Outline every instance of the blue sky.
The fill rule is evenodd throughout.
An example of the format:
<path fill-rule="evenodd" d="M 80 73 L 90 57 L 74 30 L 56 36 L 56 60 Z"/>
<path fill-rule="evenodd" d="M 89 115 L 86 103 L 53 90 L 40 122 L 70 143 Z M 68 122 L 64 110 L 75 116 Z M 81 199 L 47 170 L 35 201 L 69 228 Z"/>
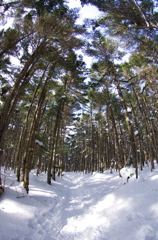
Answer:
<path fill-rule="evenodd" d="M 78 24 L 83 24 L 84 19 L 87 18 L 92 18 L 94 19 L 99 18 L 99 17 L 101 14 L 98 9 L 94 6 L 90 5 L 91 4 L 84 5 L 84 7 L 81 6 L 80 0 L 68 0 L 67 3 L 70 8 L 80 8 L 80 13 L 79 11 L 80 17 L 76 22 Z M 81 51 L 83 50 L 81 50 L 77 51 L 78 54 L 82 54 L 83 56 L 83 58 L 86 63 L 87 67 L 90 67 L 92 63 L 92 58 L 86 55 Z"/>
<path fill-rule="evenodd" d="M 79 24 L 81 24 L 85 18 L 98 18 L 100 14 L 100 13 L 96 7 L 89 4 L 88 4 L 83 7 L 81 7 L 81 5 L 80 0 L 69 0 L 68 2 L 68 6 L 72 8 L 81 8 L 80 13 L 80 17 L 77 22 Z"/>

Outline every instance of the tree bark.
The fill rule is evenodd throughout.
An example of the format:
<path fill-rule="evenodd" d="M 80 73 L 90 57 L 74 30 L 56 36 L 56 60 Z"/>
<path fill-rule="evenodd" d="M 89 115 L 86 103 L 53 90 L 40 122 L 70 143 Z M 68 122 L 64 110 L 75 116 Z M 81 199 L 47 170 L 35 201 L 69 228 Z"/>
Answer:
<path fill-rule="evenodd" d="M 131 122 L 130 123 L 130 118 L 129 118 L 126 104 L 123 96 L 119 82 L 115 77 L 115 80 L 114 81 L 117 88 L 121 103 L 122 103 L 122 105 L 124 112 L 125 119 L 127 126 L 129 138 L 131 148 L 132 158 L 133 165 L 136 169 L 136 178 L 138 178 L 138 174 L 137 157 L 135 141 L 134 134 Z"/>
<path fill-rule="evenodd" d="M 61 99 L 60 104 L 59 104 L 57 112 L 55 121 L 53 129 L 53 133 L 51 139 L 51 155 L 49 159 L 48 166 L 47 178 L 47 182 L 50 186 L 51 184 L 51 180 L 52 168 L 54 156 L 55 150 L 55 146 L 57 139 L 57 135 L 61 120 L 62 116 L 63 109 L 64 107 L 64 103 L 63 99 Z M 55 179 L 55 174 L 53 171 L 53 176 Z"/>
<path fill-rule="evenodd" d="M 19 99 L 21 94 L 30 78 L 28 76 L 31 70 L 32 70 L 31 66 L 32 67 L 39 56 L 39 55 L 43 49 L 44 45 L 45 45 L 45 41 L 43 41 L 36 49 L 29 59 L 25 64 L 15 83 L 12 91 L 8 97 L 1 112 L 0 119 L 0 148 L 2 147 L 2 143 L 4 136 L 9 124 L 11 118 L 15 109 L 17 103 Z"/>
<path fill-rule="evenodd" d="M 34 134 L 36 128 L 37 128 L 41 112 L 41 109 L 46 96 L 46 93 L 47 89 L 46 89 L 49 78 L 47 78 L 42 89 L 42 91 L 39 98 L 38 103 L 36 107 L 33 120 L 31 124 L 30 130 L 27 142 L 27 144 L 23 158 L 23 167 L 22 167 L 24 179 L 24 187 L 26 188 L 27 194 L 29 190 L 29 173 L 31 169 L 30 158 L 31 151 L 33 146 Z"/>

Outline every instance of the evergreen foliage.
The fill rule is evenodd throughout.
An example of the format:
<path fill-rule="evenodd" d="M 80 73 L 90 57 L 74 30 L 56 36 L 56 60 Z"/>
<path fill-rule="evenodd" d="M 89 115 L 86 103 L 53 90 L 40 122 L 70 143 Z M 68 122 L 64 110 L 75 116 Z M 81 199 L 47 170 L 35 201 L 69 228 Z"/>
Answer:
<path fill-rule="evenodd" d="M 124 166 L 133 164 L 136 169 L 136 177 L 138 177 L 138 167 L 143 168 L 144 163 L 151 162 L 151 171 L 154 167 L 154 160 L 158 155 L 158 125 L 157 121 L 158 95 L 158 68 L 157 63 L 158 41 L 157 31 L 158 25 L 158 15 L 155 1 L 104 1 L 82 0 L 82 5 L 90 3 L 96 6 L 104 13 L 102 18 L 96 21 L 89 22 L 86 30 L 86 23 L 82 26 L 76 25 L 75 22 L 78 16 L 77 12 L 68 8 L 65 1 L 42 1 L 21 0 L 7 3 L 3 0 L 1 4 L 2 10 L 1 17 L 4 22 L 11 16 L 14 22 L 9 28 L 3 28 L 0 33 L 0 62 L 1 66 L 0 73 L 1 93 L 0 108 L 0 166 L 16 169 L 18 181 L 23 181 L 27 192 L 29 191 L 29 173 L 31 169 L 37 168 L 37 176 L 41 170 L 47 172 L 47 182 L 51 185 L 51 179 L 55 179 L 55 174 L 62 175 L 62 170 L 69 171 L 103 171 L 109 168 L 119 170 Z M 82 57 L 75 50 L 83 50 L 95 60 L 90 69 L 87 69 Z M 128 61 L 123 63 L 122 58 L 128 53 L 130 56 Z M 84 41 L 85 36 L 90 38 Z"/>

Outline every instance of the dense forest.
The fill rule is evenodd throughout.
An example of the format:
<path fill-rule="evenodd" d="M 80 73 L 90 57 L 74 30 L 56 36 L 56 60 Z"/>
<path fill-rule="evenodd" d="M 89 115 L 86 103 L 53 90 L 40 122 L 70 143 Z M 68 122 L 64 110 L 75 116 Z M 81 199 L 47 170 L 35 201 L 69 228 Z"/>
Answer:
<path fill-rule="evenodd" d="M 33 169 L 37 169 L 37 175 L 42 171 L 47 172 L 47 183 L 51 184 L 52 179 L 55 179 L 55 174 L 61 175 L 63 171 L 81 171 L 90 172 L 97 171 L 102 172 L 107 169 L 114 169 L 119 171 L 124 165 L 132 165 L 136 170 L 136 177 L 138 177 L 138 168 L 142 169 L 145 163 L 151 162 L 151 172 L 154 167 L 154 160 L 158 160 L 158 57 L 158 1 L 146 0 L 81 0 L 81 5 L 91 4 L 97 7 L 101 13 L 101 17 L 96 20 L 85 20 L 82 26 L 75 22 L 79 17 L 79 9 L 69 9 L 66 0 L 25 0 L 5 1 L 1 0 L 1 5 L 0 57 L 0 166 L 15 169 L 18 181 L 23 181 L 27 192 L 29 191 L 29 172 Z M 84 53 L 93 59 L 91 68 L 87 68 L 83 57 Z M 128 61 L 121 60 L 128 55 Z M 6 28 L 8 20 L 12 23 Z"/>

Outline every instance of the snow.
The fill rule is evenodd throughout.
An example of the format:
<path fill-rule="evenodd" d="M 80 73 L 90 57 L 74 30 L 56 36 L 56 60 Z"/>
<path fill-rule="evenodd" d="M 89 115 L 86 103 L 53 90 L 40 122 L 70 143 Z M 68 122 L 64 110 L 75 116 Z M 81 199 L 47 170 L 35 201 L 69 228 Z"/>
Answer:
<path fill-rule="evenodd" d="M 120 170 L 120 174 L 122 178 L 121 177 L 122 184 L 126 184 L 127 183 L 129 179 L 127 178 L 135 177 L 136 179 L 135 170 L 135 169 L 131 167 L 125 167 Z"/>
<path fill-rule="evenodd" d="M 146 82 L 142 82 L 140 86 L 141 90 L 140 93 L 143 93 L 144 89 L 146 86 Z"/>
<path fill-rule="evenodd" d="M 43 142 L 40 141 L 36 139 L 35 142 L 40 146 L 44 146 Z"/>
<path fill-rule="evenodd" d="M 121 170 L 122 178 L 119 177 L 118 172 L 111 173 L 107 171 L 103 173 L 85 174 L 70 172 L 64 172 L 62 178 L 57 177 L 57 181 L 49 185 L 46 182 L 46 174 L 41 172 L 37 178 L 34 169 L 30 174 L 30 190 L 29 195 L 26 194 L 21 183 L 15 182 L 15 174 L 11 171 L 4 175 L 2 170 L 2 177 L 5 178 L 5 190 L 3 194 L 0 198 L 0 239 L 5 240 L 90 240 L 120 240 L 124 239 L 131 240 L 158 240 L 158 165 L 151 173 L 150 166 L 145 166 L 143 171 L 139 171 L 139 177 L 137 180 L 133 174 L 134 169 L 125 168 Z M 128 183 L 124 181 L 129 174 L 131 174 Z"/>
<path fill-rule="evenodd" d="M 137 134 L 139 133 L 137 129 L 134 133 L 135 135 L 139 135 Z"/>

